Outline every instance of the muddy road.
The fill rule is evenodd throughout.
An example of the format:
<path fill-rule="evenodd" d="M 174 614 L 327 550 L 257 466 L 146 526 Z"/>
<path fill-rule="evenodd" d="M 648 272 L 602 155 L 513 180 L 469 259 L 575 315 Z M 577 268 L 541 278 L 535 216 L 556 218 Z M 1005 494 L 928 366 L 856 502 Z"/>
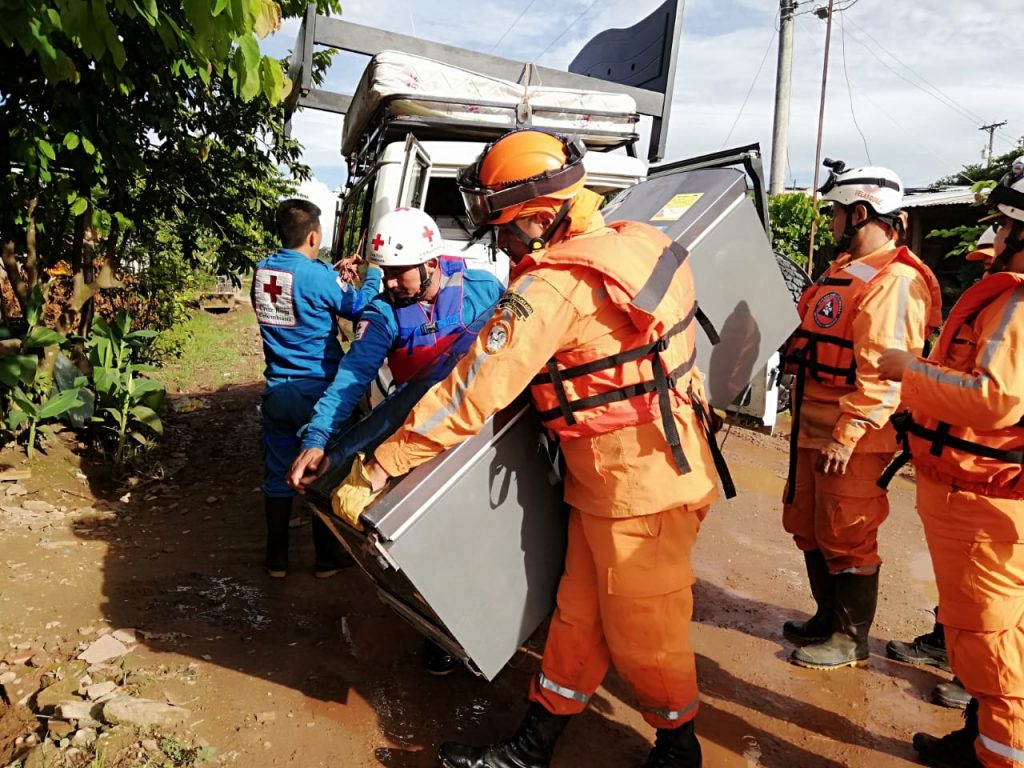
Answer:
<path fill-rule="evenodd" d="M 257 381 L 200 394 L 191 407 L 169 418 L 169 436 L 158 456 L 163 477 L 129 487 L 106 484 L 66 446 L 36 461 L 28 497 L 47 500 L 66 511 L 25 519 L 0 515 L 0 638 L 12 646 L 47 648 L 47 654 L 69 653 L 83 629 L 136 627 L 142 640 L 128 660 L 147 679 L 147 694 L 190 708 L 188 731 L 216 749 L 219 762 L 244 766 L 435 767 L 436 746 L 445 739 L 485 740 L 506 734 L 520 721 L 529 677 L 536 671 L 544 633 L 538 633 L 493 684 L 487 684 L 462 671 L 449 678 L 434 679 L 418 665 L 420 638 L 379 602 L 364 577 L 353 569 L 328 580 L 314 580 L 309 526 L 293 528 L 292 570 L 285 580 L 270 580 L 263 574 Z M 929 628 L 936 590 L 913 503 L 912 482 L 900 477 L 891 491 L 892 513 L 880 535 L 884 564 L 870 668 L 817 672 L 795 668 L 785 661 L 791 647 L 780 638 L 783 620 L 805 614 L 811 606 L 800 555 L 781 529 L 779 500 L 785 476 L 785 441 L 732 430 L 725 447 L 741 495 L 716 506 L 705 523 L 695 555 L 695 619 L 692 631 L 703 697 L 697 728 L 709 768 L 803 768 L 916 765 L 909 738 L 916 729 L 940 734 L 959 726 L 959 714 L 928 703 L 930 689 L 949 675 L 889 662 L 883 646 L 890 637 L 908 639 Z M 586 713 L 570 724 L 553 764 L 558 768 L 627 768 L 641 763 L 654 735 L 631 707 L 629 694 L 613 672 Z"/>

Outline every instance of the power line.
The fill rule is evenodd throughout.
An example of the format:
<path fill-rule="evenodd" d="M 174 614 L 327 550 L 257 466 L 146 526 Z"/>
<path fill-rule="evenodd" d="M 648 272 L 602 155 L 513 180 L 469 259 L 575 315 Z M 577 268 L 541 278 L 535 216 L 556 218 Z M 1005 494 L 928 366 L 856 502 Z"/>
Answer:
<path fill-rule="evenodd" d="M 592 2 L 554 39 L 546 46 L 538 56 L 534 57 L 534 62 L 538 62 L 556 43 L 562 39 L 569 30 L 574 28 L 579 21 L 600 1 L 598 0 L 592 0 Z"/>
<path fill-rule="evenodd" d="M 739 111 L 722 145 L 723 150 L 727 145 L 736 127 L 741 118 L 747 104 L 762 71 L 766 60 L 778 33 L 776 22 L 778 15 L 777 11 L 776 16 L 772 23 L 773 31 L 770 39 L 767 45 L 756 73 Z"/>
<path fill-rule="evenodd" d="M 852 38 L 866 49 L 885 67 L 909 84 L 920 90 L 958 113 L 974 125 L 986 122 L 983 117 L 968 109 L 946 94 L 904 62 L 884 46 L 865 29 L 851 19 L 851 23 L 873 43 L 874 47 L 866 45 L 851 33 Z M 927 89 L 905 77 L 890 66 L 875 52 L 875 48 L 885 51 L 889 56 L 914 76 L 927 85 L 931 90 Z M 1002 131 L 997 131 L 1001 139 L 1012 145 L 1014 141 Z"/>
<path fill-rule="evenodd" d="M 489 52 L 493 53 L 498 48 L 505 38 L 519 22 L 525 14 L 534 4 L 537 0 L 531 0 L 527 5 L 505 31 L 494 45 L 491 47 Z"/>
<path fill-rule="evenodd" d="M 840 19 L 841 41 L 844 75 L 847 86 L 852 120 L 862 140 L 867 158 L 869 164 L 873 165 L 866 137 L 860 126 L 856 116 L 852 91 L 852 87 L 849 76 L 846 56 L 845 37 L 845 14 L 840 10 Z"/>

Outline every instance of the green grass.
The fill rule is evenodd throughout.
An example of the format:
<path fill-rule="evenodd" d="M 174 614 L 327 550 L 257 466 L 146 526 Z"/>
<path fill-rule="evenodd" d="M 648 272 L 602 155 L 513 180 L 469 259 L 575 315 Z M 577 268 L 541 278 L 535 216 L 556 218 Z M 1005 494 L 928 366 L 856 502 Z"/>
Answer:
<path fill-rule="evenodd" d="M 167 361 L 154 376 L 166 385 L 169 394 L 210 392 L 231 385 L 251 382 L 262 377 L 263 360 L 257 323 L 251 308 L 244 303 L 226 314 L 215 315 L 199 310 L 185 323 L 169 333 L 184 334 L 180 341 L 181 356 L 175 359 Z"/>

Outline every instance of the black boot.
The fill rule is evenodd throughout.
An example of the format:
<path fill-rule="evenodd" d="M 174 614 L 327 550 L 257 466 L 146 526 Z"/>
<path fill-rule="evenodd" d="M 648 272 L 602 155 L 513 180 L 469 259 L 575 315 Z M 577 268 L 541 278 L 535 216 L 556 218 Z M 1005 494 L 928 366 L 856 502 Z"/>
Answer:
<path fill-rule="evenodd" d="M 934 768 L 982 768 L 982 763 L 978 760 L 974 745 L 979 734 L 978 725 L 978 701 L 972 698 L 964 713 L 965 727 L 939 738 L 923 733 L 916 733 L 913 737 L 913 745 L 923 763 Z"/>
<path fill-rule="evenodd" d="M 902 662 L 922 666 L 933 666 L 948 672 L 950 668 L 945 643 L 944 630 L 942 624 L 936 621 L 931 632 L 915 637 L 913 641 L 909 643 L 894 640 L 887 643 L 886 652 L 889 657 Z"/>
<path fill-rule="evenodd" d="M 870 575 L 838 574 L 833 577 L 835 582 L 834 632 L 827 640 L 795 650 L 789 659 L 796 665 L 814 669 L 834 669 L 847 666 L 867 666 L 869 654 L 868 638 L 877 603 L 878 571 Z"/>
<path fill-rule="evenodd" d="M 940 683 L 932 690 L 932 700 L 936 703 L 949 708 L 965 709 L 971 700 L 971 696 L 964 688 L 958 679 L 954 677 L 952 681 Z"/>
<path fill-rule="evenodd" d="M 695 733 L 692 719 L 678 728 L 669 730 L 665 729 L 658 729 L 654 747 L 641 768 L 702 768 L 702 756 L 700 744 Z"/>
<path fill-rule="evenodd" d="M 354 560 L 350 554 L 346 552 L 325 522 L 316 513 L 312 513 L 312 532 L 315 552 L 314 575 L 318 578 L 328 578 L 335 575 L 341 570 L 354 565 Z"/>
<path fill-rule="evenodd" d="M 831 635 L 832 629 L 834 578 L 829 571 L 824 555 L 819 549 L 803 553 L 812 595 L 817 605 L 816 613 L 807 621 L 788 621 L 784 624 L 783 633 L 786 639 L 798 645 L 802 645 L 824 641 Z"/>
<path fill-rule="evenodd" d="M 287 574 L 288 562 L 289 528 L 288 524 L 291 514 L 293 502 L 292 498 L 281 498 L 265 496 L 265 512 L 267 531 L 266 551 L 264 565 L 268 575 L 274 578 L 284 578 Z"/>
<path fill-rule="evenodd" d="M 515 734 L 508 739 L 486 747 L 474 747 L 450 743 L 441 744 L 439 756 L 445 768 L 548 768 L 556 742 L 571 717 L 552 714 L 539 704 L 531 703 L 525 719 Z"/>

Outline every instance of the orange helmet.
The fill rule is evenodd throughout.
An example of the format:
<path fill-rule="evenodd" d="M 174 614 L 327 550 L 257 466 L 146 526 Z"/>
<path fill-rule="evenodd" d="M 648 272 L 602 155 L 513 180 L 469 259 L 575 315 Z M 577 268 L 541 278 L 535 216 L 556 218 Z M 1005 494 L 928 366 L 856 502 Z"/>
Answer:
<path fill-rule="evenodd" d="M 586 175 L 581 161 L 587 149 L 581 142 L 534 129 L 523 129 L 506 134 L 485 148 L 474 164 L 461 170 L 458 179 L 467 214 L 475 227 L 501 225 L 513 221 L 526 204 L 535 199 L 569 200 L 584 187 Z"/>

